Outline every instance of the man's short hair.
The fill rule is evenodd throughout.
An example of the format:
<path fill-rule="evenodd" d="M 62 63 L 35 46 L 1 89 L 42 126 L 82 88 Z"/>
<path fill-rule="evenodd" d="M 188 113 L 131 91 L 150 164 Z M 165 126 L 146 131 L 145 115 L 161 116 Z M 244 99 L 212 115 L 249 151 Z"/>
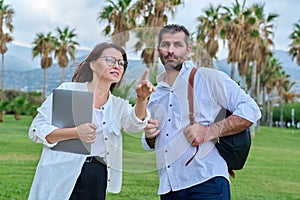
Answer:
<path fill-rule="evenodd" d="M 184 32 L 185 36 L 185 41 L 188 47 L 191 44 L 190 35 L 189 31 L 187 30 L 185 26 L 177 24 L 168 24 L 166 25 L 160 30 L 158 38 L 158 44 L 160 44 L 162 39 L 162 35 L 166 33 L 173 34 L 180 32 Z"/>

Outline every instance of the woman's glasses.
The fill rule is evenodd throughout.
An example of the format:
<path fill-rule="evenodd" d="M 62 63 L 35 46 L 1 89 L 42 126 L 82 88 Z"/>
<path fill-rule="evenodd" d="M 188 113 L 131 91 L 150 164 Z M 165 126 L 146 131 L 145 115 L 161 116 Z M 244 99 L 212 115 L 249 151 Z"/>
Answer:
<path fill-rule="evenodd" d="M 117 59 L 111 56 L 104 56 L 99 58 L 105 58 L 106 63 L 110 66 L 112 66 L 116 64 L 117 62 L 119 66 L 119 67 L 124 68 L 126 67 L 124 66 L 128 64 L 128 62 L 121 59 L 117 60 Z"/>

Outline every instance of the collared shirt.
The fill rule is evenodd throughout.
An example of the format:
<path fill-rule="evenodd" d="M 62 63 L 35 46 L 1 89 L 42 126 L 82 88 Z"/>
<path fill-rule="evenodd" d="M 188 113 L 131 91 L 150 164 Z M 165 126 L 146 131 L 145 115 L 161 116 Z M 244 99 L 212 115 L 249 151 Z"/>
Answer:
<path fill-rule="evenodd" d="M 158 194 L 164 194 L 170 191 L 175 191 L 187 188 L 203 182 L 216 176 L 221 176 L 226 177 L 229 181 L 227 165 L 225 161 L 220 155 L 215 146 L 216 140 L 209 141 L 199 146 L 199 150 L 192 162 L 187 166 L 185 166 L 186 162 L 193 156 L 196 150 L 186 139 L 183 133 L 184 129 L 189 126 L 189 113 L 187 93 L 189 75 L 192 68 L 193 64 L 189 62 L 185 62 L 172 87 L 164 82 L 165 72 L 158 76 L 157 80 L 158 84 L 156 88 L 156 92 L 151 95 L 148 105 L 151 115 L 151 117 L 160 121 L 159 127 L 160 133 L 156 138 L 155 142 L 156 160 L 160 181 Z M 196 122 L 206 125 L 211 125 L 222 108 L 227 109 L 233 113 L 254 123 L 261 117 L 260 111 L 254 100 L 249 96 L 226 74 L 220 71 L 213 69 L 200 67 L 197 71 L 194 81 L 194 113 Z M 145 149 L 150 149 L 143 137 L 142 143 Z"/>
<path fill-rule="evenodd" d="M 57 144 L 49 144 L 45 138 L 49 134 L 58 127 L 56 127 L 51 124 L 52 113 L 52 93 L 38 109 L 38 114 L 33 121 L 28 133 L 31 140 L 44 145 L 42 153 L 37 167 L 35 176 L 33 181 L 28 199 L 37 200 L 37 199 L 58 200 L 64 200 L 69 198 L 75 185 L 77 179 L 81 172 L 82 167 L 86 159 L 87 155 L 64 152 L 49 149 Z M 147 125 L 148 119 L 151 117 L 147 111 L 147 116 L 143 121 L 136 117 L 134 108 L 125 100 L 109 94 L 109 99 L 101 109 L 102 116 L 101 123 L 101 132 L 103 132 L 103 136 L 105 148 L 105 161 L 107 165 L 108 173 L 108 180 L 107 192 L 119 193 L 121 189 L 122 175 L 122 138 L 121 129 L 122 129 L 128 132 L 137 132 L 142 130 Z M 57 88 L 73 90 L 88 91 L 87 87 L 87 83 L 78 83 L 70 82 L 61 85 Z M 94 109 L 92 123 L 97 124 L 95 111 Z"/>

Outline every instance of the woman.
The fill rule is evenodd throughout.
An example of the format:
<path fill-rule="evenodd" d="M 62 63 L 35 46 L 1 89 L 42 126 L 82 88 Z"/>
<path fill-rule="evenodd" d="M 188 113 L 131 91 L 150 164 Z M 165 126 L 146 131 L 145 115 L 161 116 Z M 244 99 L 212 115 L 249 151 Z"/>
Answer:
<path fill-rule="evenodd" d="M 56 127 L 51 124 L 52 112 L 52 93 L 38 109 L 38 114 L 33 121 L 29 131 L 29 135 L 30 139 L 38 143 L 44 143 L 43 150 L 30 191 L 29 198 L 34 200 L 41 199 L 45 200 L 56 199 L 105 199 L 106 191 L 116 193 L 120 192 L 121 188 L 122 174 L 122 146 L 121 129 L 130 132 L 137 132 L 143 129 L 147 124 L 149 118 L 149 114 L 146 110 L 147 98 L 155 89 L 151 83 L 146 80 L 147 72 L 145 72 L 141 80 L 136 87 L 137 99 L 136 104 L 134 108 L 126 101 L 111 94 L 112 89 L 119 83 L 125 72 L 127 65 L 127 57 L 125 51 L 121 48 L 113 44 L 105 43 L 101 43 L 95 47 L 84 61 L 80 63 L 72 79 L 72 82 L 63 83 L 58 88 L 62 89 L 86 91 L 94 92 L 94 106 L 92 123 L 87 123 L 71 128 L 60 128 Z M 51 147 L 54 147 L 58 142 L 79 137 L 81 141 L 92 144 L 92 151 L 90 156 L 85 155 L 52 150 Z"/>

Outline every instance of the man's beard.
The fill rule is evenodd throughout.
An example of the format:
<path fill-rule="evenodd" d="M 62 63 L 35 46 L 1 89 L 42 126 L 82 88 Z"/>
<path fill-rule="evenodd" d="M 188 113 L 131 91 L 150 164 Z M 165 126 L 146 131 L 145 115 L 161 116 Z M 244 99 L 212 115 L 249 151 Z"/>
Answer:
<path fill-rule="evenodd" d="M 178 63 L 175 67 L 167 66 L 169 65 L 164 65 L 165 69 L 168 70 L 173 70 L 180 71 L 182 67 L 183 63 Z"/>
<path fill-rule="evenodd" d="M 183 62 L 178 59 L 178 57 L 174 55 L 172 55 L 170 56 L 174 56 L 177 60 L 178 62 L 175 66 L 171 65 L 174 63 L 170 63 L 168 64 L 167 62 L 163 61 L 162 62 L 166 70 L 173 70 L 180 71 L 182 67 Z M 170 55 L 168 55 L 169 56 L 164 57 L 164 60 L 167 60 Z"/>

